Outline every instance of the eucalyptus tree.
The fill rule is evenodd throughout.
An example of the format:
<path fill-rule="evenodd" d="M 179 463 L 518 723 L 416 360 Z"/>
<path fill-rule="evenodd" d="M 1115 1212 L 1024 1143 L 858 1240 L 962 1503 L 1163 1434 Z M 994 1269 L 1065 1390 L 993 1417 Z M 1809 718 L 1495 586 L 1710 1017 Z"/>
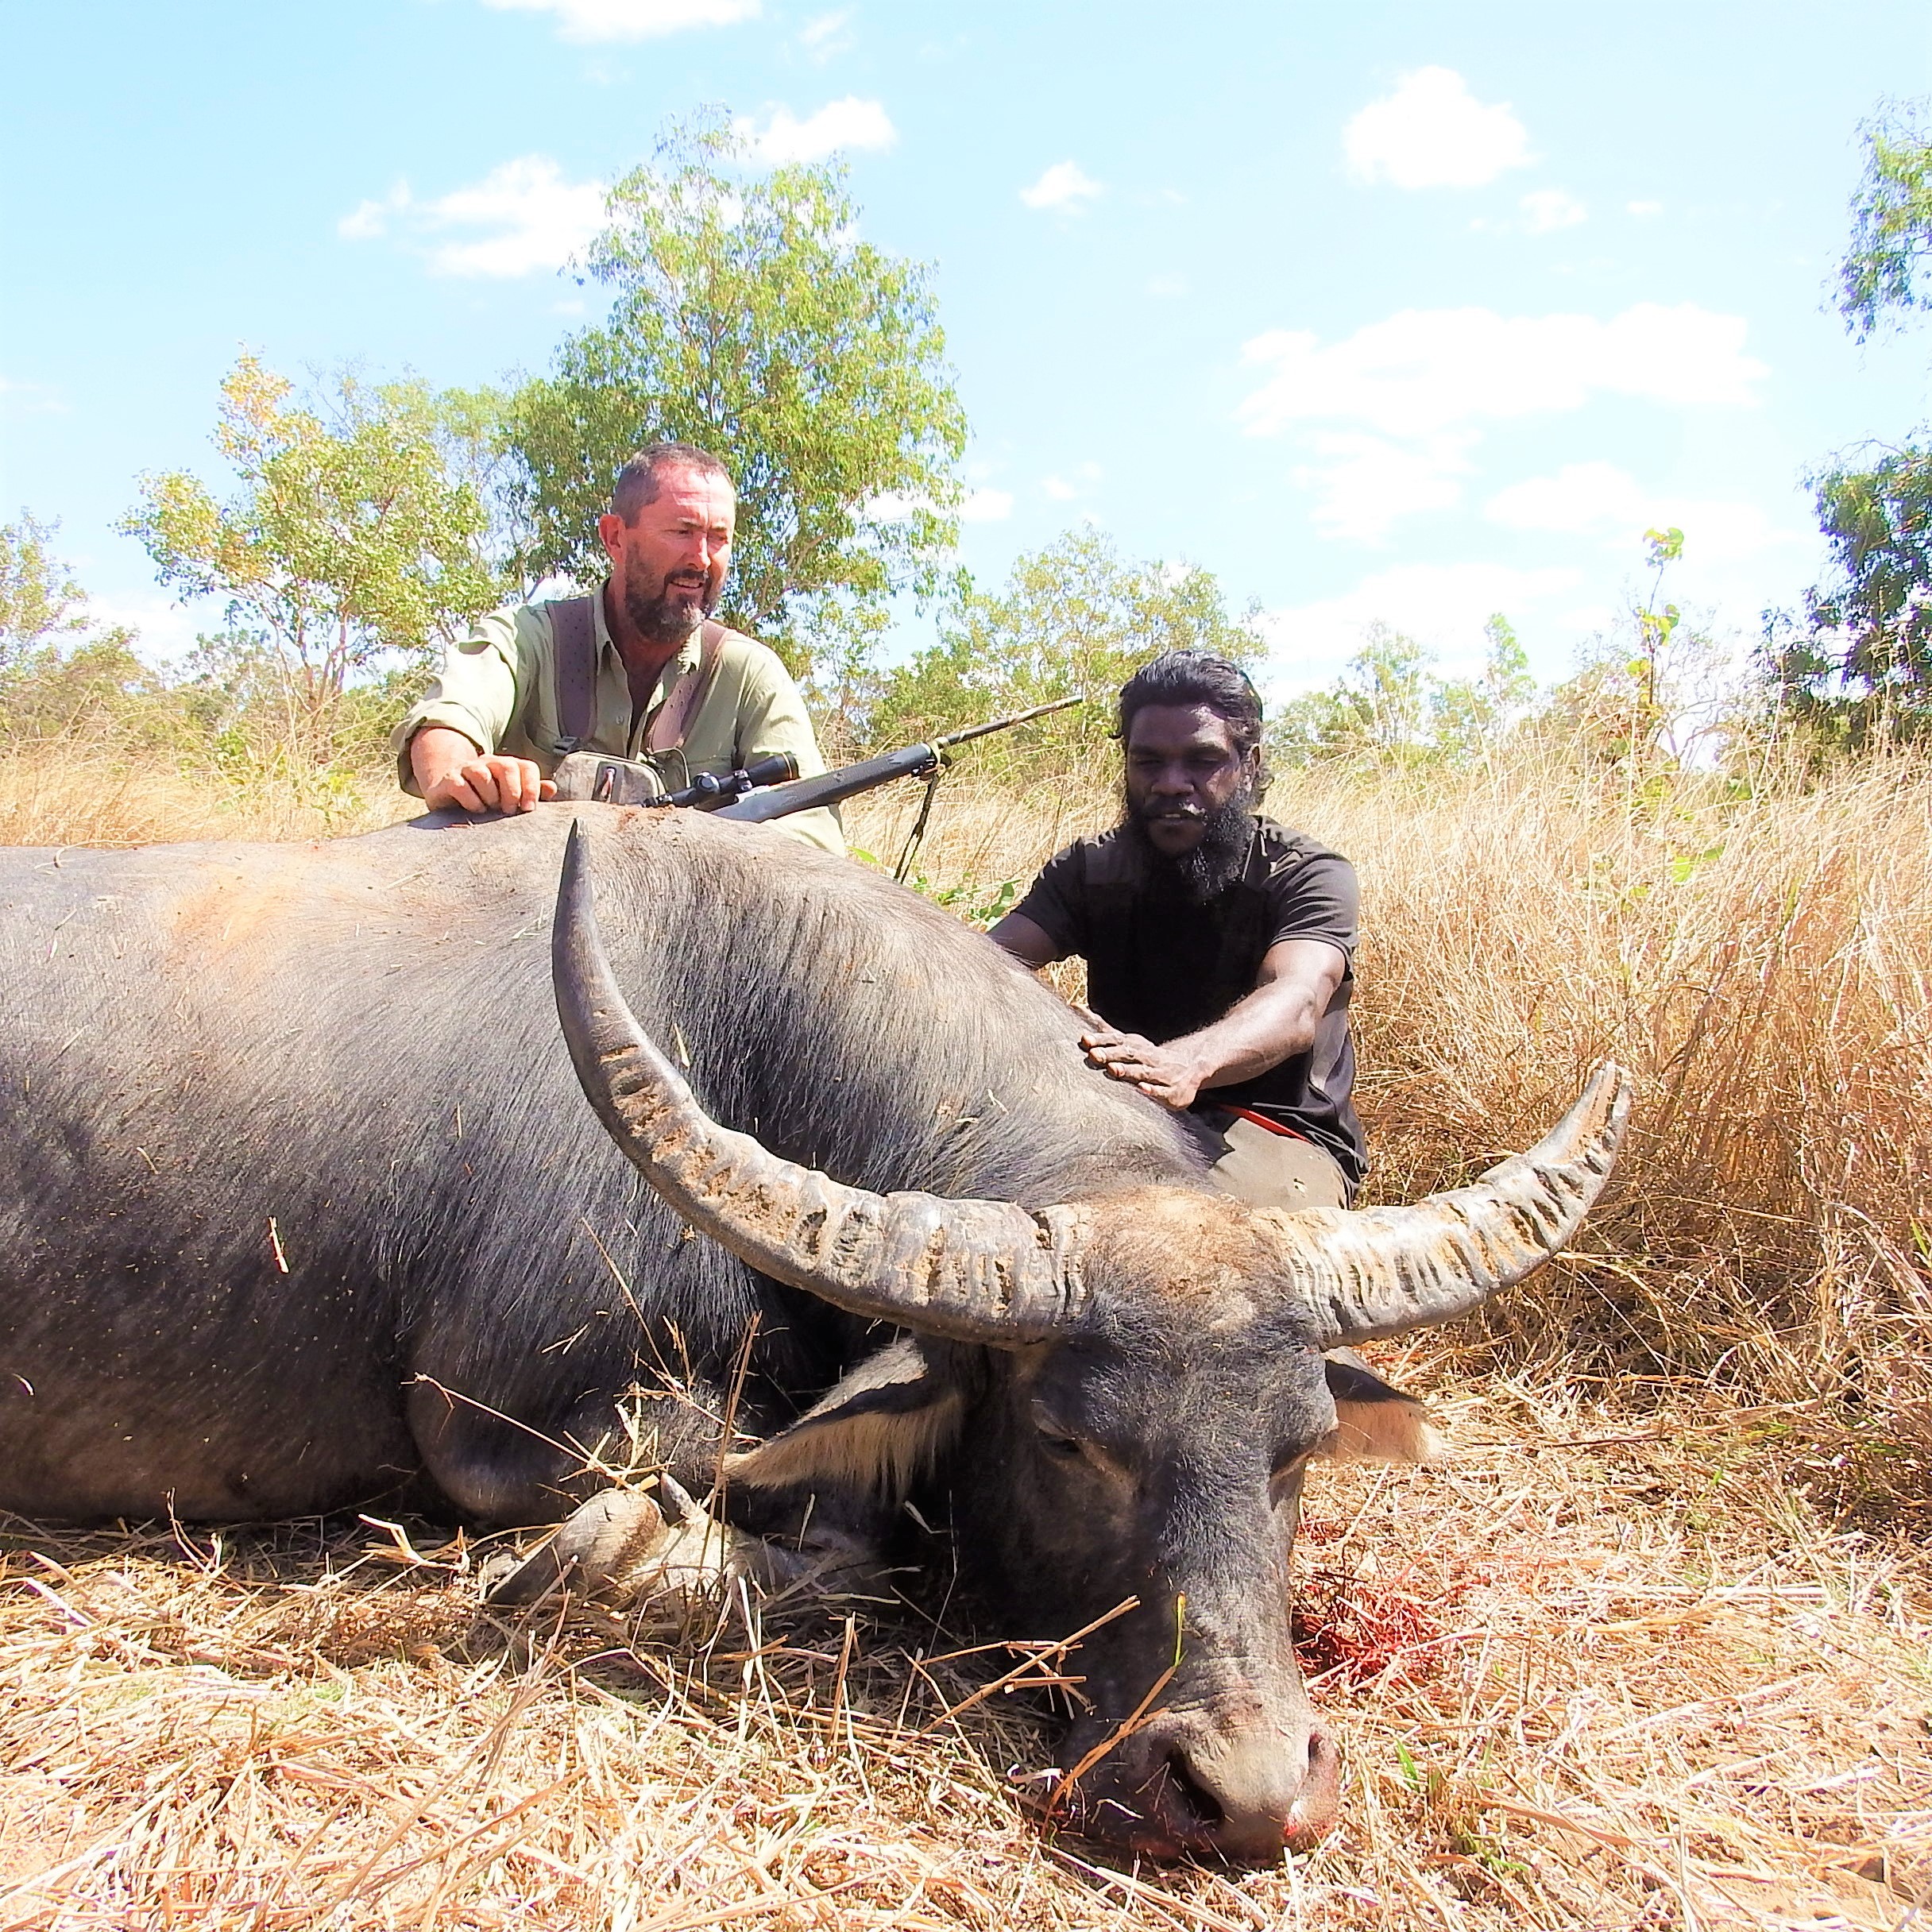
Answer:
<path fill-rule="evenodd" d="M 715 451 L 732 469 L 740 500 L 732 573 L 719 615 L 771 643 L 802 671 L 840 634 L 902 591 L 931 594 L 945 582 L 956 531 L 966 420 L 952 384 L 928 269 L 864 241 L 840 164 L 787 165 L 760 174 L 743 138 L 713 116 L 673 129 L 651 163 L 625 176 L 609 192 L 607 222 L 582 259 L 582 280 L 609 292 L 608 314 L 561 343 L 550 373 L 525 383 L 508 398 L 504 435 L 516 464 L 510 488 L 523 533 L 515 561 L 526 578 L 558 573 L 593 582 L 605 568 L 595 525 L 625 456 L 655 439 L 688 440 Z"/>
<path fill-rule="evenodd" d="M 393 663 L 419 664 L 502 597 L 504 582 L 485 555 L 486 508 L 458 444 L 466 430 L 419 380 L 373 385 L 345 371 L 307 398 L 297 397 L 292 383 L 245 354 L 223 380 L 214 442 L 238 485 L 225 499 L 185 470 L 148 475 L 122 527 L 144 543 L 161 581 L 187 596 L 225 598 L 229 636 L 258 651 L 272 668 L 292 723 L 324 728 L 350 684 Z"/>

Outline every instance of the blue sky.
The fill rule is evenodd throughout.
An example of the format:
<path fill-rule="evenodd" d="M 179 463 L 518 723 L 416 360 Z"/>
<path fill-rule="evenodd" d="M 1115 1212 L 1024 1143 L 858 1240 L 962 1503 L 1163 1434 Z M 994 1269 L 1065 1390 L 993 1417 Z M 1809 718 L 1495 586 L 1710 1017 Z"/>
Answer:
<path fill-rule="evenodd" d="M 243 346 L 292 375 L 343 363 L 466 385 L 539 368 L 596 299 L 557 269 L 596 221 L 598 186 L 646 157 L 666 118 L 720 103 L 775 156 L 844 145 L 869 239 L 929 262 L 972 432 L 964 560 L 995 582 L 1015 554 L 1092 517 L 1130 554 L 1199 562 L 1267 612 L 1277 690 L 1330 678 L 1376 617 L 1466 663 L 1490 609 L 1508 612 L 1547 678 L 1612 616 L 1635 578 L 1643 527 L 1675 521 L 1689 537 L 1675 593 L 1741 636 L 1819 568 L 1802 473 L 1835 449 L 1906 433 L 1926 415 L 1932 334 L 1855 347 L 1828 304 L 1858 164 L 1855 127 L 1882 98 L 1932 92 L 1932 10 L 1887 0 L 1845 14 L 1810 4 L 1010 4 L 1008 0 L 339 0 L 325 10 L 220 4 L 27 6 L 6 8 L 10 109 L 0 133 L 6 269 L 0 293 L 0 510 L 53 518 L 99 608 L 172 649 L 218 617 L 170 604 L 137 545 L 112 531 L 145 469 L 217 467 L 209 442 L 218 379 Z"/>

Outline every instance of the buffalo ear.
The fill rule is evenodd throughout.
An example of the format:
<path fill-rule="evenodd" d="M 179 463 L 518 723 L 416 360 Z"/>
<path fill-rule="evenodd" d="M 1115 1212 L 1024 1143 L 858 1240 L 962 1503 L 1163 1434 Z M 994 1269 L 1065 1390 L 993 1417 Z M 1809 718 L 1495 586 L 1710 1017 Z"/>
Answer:
<path fill-rule="evenodd" d="M 947 1364 L 951 1351 L 906 1334 L 856 1366 L 805 1415 L 774 1437 L 724 1462 L 727 1479 L 759 1488 L 794 1485 L 850 1488 L 898 1500 L 956 1435 L 966 1409 L 964 1390 Z"/>
<path fill-rule="evenodd" d="M 1337 1349 L 1323 1355 L 1324 1370 L 1338 1417 L 1338 1432 L 1327 1455 L 1335 1460 L 1433 1463 L 1447 1460 L 1447 1448 L 1423 1402 L 1385 1382 L 1353 1350 Z"/>

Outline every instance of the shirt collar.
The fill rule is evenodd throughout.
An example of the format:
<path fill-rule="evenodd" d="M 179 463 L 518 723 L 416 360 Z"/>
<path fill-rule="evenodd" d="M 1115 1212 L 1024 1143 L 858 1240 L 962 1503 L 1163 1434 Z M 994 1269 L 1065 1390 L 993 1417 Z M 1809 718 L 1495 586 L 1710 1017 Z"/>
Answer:
<path fill-rule="evenodd" d="M 658 682 L 657 689 L 661 694 L 683 673 L 696 669 L 701 659 L 703 627 L 701 623 L 694 628 L 675 656 L 668 661 Z M 612 587 L 612 578 L 607 574 L 593 599 L 594 631 L 600 661 L 606 650 L 616 657 L 617 650 L 608 623 L 606 597 Z"/>

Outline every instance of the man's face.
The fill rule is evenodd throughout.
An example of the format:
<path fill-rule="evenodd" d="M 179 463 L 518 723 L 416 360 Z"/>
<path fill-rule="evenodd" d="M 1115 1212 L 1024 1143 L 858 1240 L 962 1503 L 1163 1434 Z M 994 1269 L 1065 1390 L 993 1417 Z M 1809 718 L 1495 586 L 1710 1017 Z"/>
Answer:
<path fill-rule="evenodd" d="M 1243 755 L 1237 748 L 1228 721 L 1204 705 L 1148 705 L 1134 714 L 1125 744 L 1125 786 L 1127 806 L 1157 851 L 1170 858 L 1184 857 L 1200 844 L 1213 815 L 1249 802 L 1259 767 L 1258 751 Z"/>
<path fill-rule="evenodd" d="M 600 519 L 599 529 L 625 611 L 646 639 L 655 643 L 681 643 L 716 605 L 724 582 L 735 522 L 735 497 L 728 481 L 717 473 L 679 466 L 659 472 L 656 498 L 641 507 L 630 525 L 609 512 Z"/>

